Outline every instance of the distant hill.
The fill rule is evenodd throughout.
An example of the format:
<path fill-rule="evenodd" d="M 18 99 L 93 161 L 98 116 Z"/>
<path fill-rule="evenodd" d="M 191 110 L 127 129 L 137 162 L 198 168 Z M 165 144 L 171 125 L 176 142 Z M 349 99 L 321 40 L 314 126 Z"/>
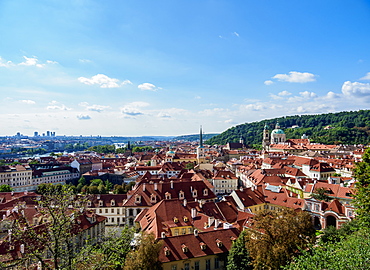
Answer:
<path fill-rule="evenodd" d="M 261 145 L 263 129 L 266 123 L 271 132 L 275 127 L 275 123 L 279 122 L 281 128 L 286 134 L 287 139 L 300 138 L 305 133 L 312 142 L 328 144 L 370 144 L 370 110 L 361 110 L 359 111 L 354 111 L 313 115 L 301 115 L 283 117 L 242 124 L 231 128 L 220 134 L 209 139 L 206 143 L 212 145 L 216 144 L 223 145 L 229 142 L 238 142 L 242 136 L 245 143 L 251 146 L 256 145 Z"/>
<path fill-rule="evenodd" d="M 175 137 L 170 140 L 174 141 L 186 141 L 190 142 L 195 141 L 199 141 L 199 134 L 194 134 L 196 135 L 184 135 Z M 203 134 L 203 140 L 205 141 L 210 139 L 214 137 L 215 136 L 219 135 L 219 133 L 214 133 L 216 134 Z"/>

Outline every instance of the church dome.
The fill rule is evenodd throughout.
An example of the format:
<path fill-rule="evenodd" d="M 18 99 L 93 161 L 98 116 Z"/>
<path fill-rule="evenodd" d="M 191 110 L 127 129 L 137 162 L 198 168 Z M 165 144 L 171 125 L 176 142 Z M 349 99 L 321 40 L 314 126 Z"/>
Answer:
<path fill-rule="evenodd" d="M 274 129 L 272 132 L 272 134 L 285 134 L 283 130 L 279 129 Z"/>

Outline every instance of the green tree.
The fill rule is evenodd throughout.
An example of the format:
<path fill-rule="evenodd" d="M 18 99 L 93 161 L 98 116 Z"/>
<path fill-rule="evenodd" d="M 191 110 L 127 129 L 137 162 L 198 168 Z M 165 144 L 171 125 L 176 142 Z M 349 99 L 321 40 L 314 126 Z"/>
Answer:
<path fill-rule="evenodd" d="M 291 263 L 284 268 L 286 270 L 299 270 L 303 269 L 308 270 L 326 269 L 345 270 L 349 269 L 354 270 L 361 270 L 368 269 L 370 264 L 370 243 L 369 230 L 365 229 L 357 232 L 342 241 L 332 243 L 328 243 L 322 246 L 311 248 L 303 252 L 301 256 L 296 257 Z"/>
<path fill-rule="evenodd" d="M 248 251 L 246 247 L 246 231 L 242 231 L 238 238 L 233 244 L 227 258 L 227 270 L 238 270 L 243 269 L 248 270 L 253 268 L 251 264 L 251 259 L 249 255 Z"/>
<path fill-rule="evenodd" d="M 353 176 L 357 181 L 355 185 L 356 190 L 355 195 L 355 200 L 356 212 L 357 216 L 356 217 L 362 225 L 362 226 L 366 227 L 370 226 L 370 147 L 365 152 L 362 157 L 362 161 L 357 163 L 356 164 L 353 170 Z"/>
<path fill-rule="evenodd" d="M 131 251 L 132 246 L 131 243 L 134 237 L 135 229 L 133 228 L 125 227 L 118 236 L 113 232 L 109 237 L 105 238 L 102 242 L 95 245 L 88 245 L 80 251 L 74 260 L 73 264 L 75 269 L 89 270 L 102 269 L 122 269 L 124 265 L 126 258 L 127 254 Z"/>
<path fill-rule="evenodd" d="M 162 269 L 160 263 L 158 259 L 160 250 L 163 244 L 161 241 L 156 241 L 154 235 L 155 234 L 149 234 L 142 232 L 137 240 L 139 242 L 139 246 L 134 250 L 127 255 L 125 264 L 123 270 L 136 270 L 138 269 L 143 270 L 158 270 Z"/>
<path fill-rule="evenodd" d="M 0 186 L 0 192 L 11 192 L 13 190 L 9 185 L 3 184 L 1 185 Z"/>
<path fill-rule="evenodd" d="M 185 165 L 185 169 L 189 170 L 194 169 L 195 166 L 194 163 L 190 162 Z"/>
<path fill-rule="evenodd" d="M 318 200 L 322 200 L 327 202 L 331 199 L 330 198 L 326 193 L 328 191 L 324 188 L 316 188 L 314 191 L 314 193 L 312 193 L 312 197 Z"/>
<path fill-rule="evenodd" d="M 75 235 L 79 228 L 76 219 L 83 212 L 86 205 L 83 198 L 78 198 L 79 203 L 76 205 L 76 196 L 71 186 L 63 185 L 58 193 L 52 185 L 46 185 L 43 191 L 43 195 L 39 199 L 35 201 L 37 205 L 37 210 L 42 217 L 47 219 L 47 221 L 37 226 L 28 223 L 26 217 L 24 216 L 26 211 L 19 211 L 20 217 L 14 223 L 12 227 L 12 241 L 17 244 L 23 244 L 28 247 L 31 242 L 33 247 L 28 248 L 23 258 L 27 260 L 32 260 L 41 261 L 43 270 L 48 268 L 44 261 L 47 259 L 51 259 L 53 265 L 53 269 L 73 269 L 72 260 L 75 255 L 74 246 Z M 79 206 L 75 208 L 72 206 Z"/>
<path fill-rule="evenodd" d="M 297 252 L 306 248 L 315 241 L 315 231 L 312 224 L 311 216 L 306 212 L 301 211 L 297 212 L 288 208 L 281 211 L 264 211 L 258 214 L 254 217 L 250 228 L 247 232 L 247 239 L 246 246 L 249 253 L 253 260 L 254 269 L 277 269 L 284 265 L 286 265 Z"/>

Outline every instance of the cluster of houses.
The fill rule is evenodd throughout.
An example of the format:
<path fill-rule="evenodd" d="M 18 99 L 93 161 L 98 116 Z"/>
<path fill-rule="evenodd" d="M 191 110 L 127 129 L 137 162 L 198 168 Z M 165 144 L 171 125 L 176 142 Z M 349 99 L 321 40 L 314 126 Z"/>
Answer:
<path fill-rule="evenodd" d="M 316 229 L 323 229 L 329 226 L 339 227 L 344 223 L 354 218 L 353 194 L 355 180 L 352 176 L 352 169 L 355 163 L 360 161 L 365 149 L 361 146 L 326 146 L 310 143 L 308 139 L 286 140 L 284 132 L 278 126 L 270 134 L 265 127 L 263 141 L 264 150 L 260 151 L 245 148 L 242 142 L 230 144 L 224 147 L 205 147 L 200 136 L 200 145 L 174 143 L 171 147 L 154 152 L 131 153 L 127 156 L 102 156 L 84 153 L 78 156 L 64 156 L 38 164 L 33 170 L 30 165 L 4 166 L 0 168 L 0 180 L 22 193 L 0 193 L 0 210 L 3 214 L 3 219 L 0 223 L 1 232 L 6 235 L 9 221 L 21 201 L 25 206 L 24 211 L 31 211 L 29 223 L 35 225 L 35 211 L 29 198 L 38 194 L 28 192 L 41 183 L 65 183 L 81 176 L 91 179 L 98 178 L 115 182 L 134 181 L 134 187 L 126 194 L 99 194 L 91 195 L 87 202 L 88 213 L 93 213 L 95 218 L 86 227 L 90 234 L 99 237 L 104 233 L 127 226 L 135 227 L 139 230 L 154 234 L 157 239 L 164 241 L 159 257 L 164 269 L 178 270 L 183 269 L 225 269 L 225 256 L 242 230 L 247 229 L 253 216 L 263 210 L 278 211 L 286 207 L 309 212 L 312 217 L 312 223 Z M 322 201 L 314 195 L 323 189 L 327 199 Z"/>

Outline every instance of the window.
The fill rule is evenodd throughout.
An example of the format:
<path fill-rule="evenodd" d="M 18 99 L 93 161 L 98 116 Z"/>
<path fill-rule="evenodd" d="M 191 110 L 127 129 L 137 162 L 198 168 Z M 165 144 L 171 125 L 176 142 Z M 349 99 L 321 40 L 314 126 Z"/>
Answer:
<path fill-rule="evenodd" d="M 175 236 L 178 236 L 179 234 L 179 229 L 175 229 L 175 233 L 174 231 Z"/>
<path fill-rule="evenodd" d="M 220 266 L 219 258 L 217 256 L 214 261 L 215 265 L 215 269 L 218 269 Z"/>
<path fill-rule="evenodd" d="M 185 235 L 186 233 L 186 228 L 182 228 L 182 235 Z"/>
<path fill-rule="evenodd" d="M 129 209 L 129 216 L 133 216 L 133 209 Z"/>
<path fill-rule="evenodd" d="M 171 270 L 177 270 L 177 265 L 172 265 L 171 268 Z"/>
<path fill-rule="evenodd" d="M 190 270 L 190 264 L 189 263 L 185 263 L 184 266 L 184 270 Z"/>
<path fill-rule="evenodd" d="M 206 261 L 206 270 L 210 270 L 211 268 L 211 261 L 212 260 L 208 259 Z"/>
<path fill-rule="evenodd" d="M 195 261 L 194 269 L 196 270 L 200 270 L 200 261 Z"/>

